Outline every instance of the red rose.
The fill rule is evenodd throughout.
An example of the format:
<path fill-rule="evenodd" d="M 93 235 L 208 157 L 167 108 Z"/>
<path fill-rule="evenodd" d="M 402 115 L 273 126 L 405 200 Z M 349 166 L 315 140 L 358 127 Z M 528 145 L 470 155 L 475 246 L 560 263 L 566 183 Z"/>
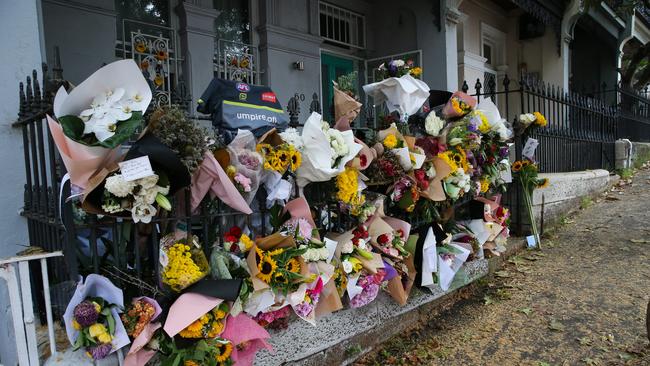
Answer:
<path fill-rule="evenodd" d="M 230 234 L 226 234 L 224 237 L 224 240 L 229 243 L 236 243 L 238 241 L 237 237 L 234 236 Z"/>
<path fill-rule="evenodd" d="M 365 154 L 361 154 L 359 157 L 360 165 L 363 166 L 361 167 L 366 166 L 368 159 L 366 155 Z"/>
<path fill-rule="evenodd" d="M 377 238 L 377 242 L 381 245 L 384 245 L 389 243 L 389 239 L 387 234 L 382 234 Z"/>
<path fill-rule="evenodd" d="M 237 243 L 233 243 L 230 247 L 230 251 L 234 253 L 240 252 L 239 251 L 239 245 L 238 247 Z"/>
<path fill-rule="evenodd" d="M 242 231 L 238 226 L 234 226 L 229 230 L 228 234 L 229 234 L 237 238 L 241 237 Z"/>
<path fill-rule="evenodd" d="M 400 238 L 404 238 L 405 234 L 403 230 L 402 229 L 398 229 L 397 232 L 397 233 Z"/>

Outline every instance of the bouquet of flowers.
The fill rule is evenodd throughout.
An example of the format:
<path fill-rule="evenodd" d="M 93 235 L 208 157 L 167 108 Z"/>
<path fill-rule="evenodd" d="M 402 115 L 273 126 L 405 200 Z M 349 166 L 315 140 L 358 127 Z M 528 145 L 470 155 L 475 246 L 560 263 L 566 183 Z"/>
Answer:
<path fill-rule="evenodd" d="M 147 130 L 159 139 L 164 144 L 176 153 L 191 175 L 194 173 L 202 163 L 205 153 L 214 147 L 215 139 L 207 130 L 196 125 L 193 121 L 189 119 L 186 113 L 177 106 L 163 106 L 155 110 L 150 117 Z"/>
<path fill-rule="evenodd" d="M 253 247 L 254 243 L 252 239 L 246 234 L 242 232 L 241 228 L 237 226 L 233 226 L 229 231 L 224 234 L 223 239 L 223 246 L 226 251 L 239 255 L 242 255 L 246 253 Z"/>
<path fill-rule="evenodd" d="M 422 73 L 422 68 L 414 65 L 413 60 L 409 60 L 405 61 L 401 59 L 394 59 L 387 63 L 383 63 L 376 69 L 375 76 L 378 80 L 386 79 L 392 77 L 401 77 L 405 75 L 409 75 L 415 78 L 419 78 Z"/>
<path fill-rule="evenodd" d="M 121 290 L 113 285 L 107 278 L 96 274 L 92 274 L 86 277 L 85 282 L 80 282 L 67 307 L 64 316 L 66 332 L 74 350 L 85 348 L 87 355 L 94 360 L 103 359 L 113 352 L 129 343 L 129 338 L 119 315 L 123 306 L 123 295 Z"/>
<path fill-rule="evenodd" d="M 235 363 L 232 359 L 232 354 L 234 347 L 232 343 L 225 339 L 217 337 L 217 338 L 200 339 L 186 348 L 178 348 L 172 340 L 164 347 L 169 350 L 163 359 L 163 365 L 178 366 L 231 366 Z"/>
<path fill-rule="evenodd" d="M 209 266 L 206 257 L 195 236 L 191 236 L 189 244 L 186 238 L 176 238 L 182 235 L 172 233 L 162 238 L 160 245 L 160 261 L 161 267 L 160 276 L 161 283 L 175 292 L 179 292 L 202 279 L 209 273 Z"/>
<path fill-rule="evenodd" d="M 252 132 L 243 130 L 239 130 L 233 141 L 229 144 L 227 149 L 230 156 L 230 163 L 234 170 L 234 174 L 229 174 L 235 185 L 248 203 L 251 203 L 258 189 L 260 183 L 263 167 L 262 160 L 262 156 L 256 152 L 256 141 Z"/>
<path fill-rule="evenodd" d="M 544 188 L 548 186 L 550 182 L 548 178 L 539 179 L 538 174 L 538 167 L 536 163 L 528 159 L 515 161 L 512 165 L 513 178 L 518 181 L 522 188 L 522 192 L 524 197 L 524 202 L 527 209 L 533 235 L 537 244 L 541 249 L 541 244 L 533 210 L 533 191 L 537 188 Z"/>
<path fill-rule="evenodd" d="M 385 217 L 374 216 L 370 220 L 368 227 L 368 231 L 371 239 L 370 244 L 379 252 L 380 252 L 385 263 L 385 278 L 388 282 L 387 291 L 399 304 L 404 305 L 406 302 L 416 275 L 413 255 L 405 249 L 408 238 L 411 225 L 401 220 L 385 216 Z"/>
<path fill-rule="evenodd" d="M 343 117 L 349 124 L 356 118 L 360 111 L 362 104 L 358 101 L 357 92 L 357 73 L 355 70 L 354 72 L 340 76 L 334 84 L 334 99 L 335 121 L 340 121 Z"/>
<path fill-rule="evenodd" d="M 261 143 L 256 146 L 257 151 L 263 158 L 264 162 L 263 167 L 267 170 L 276 172 L 282 175 L 287 171 L 294 172 L 302 165 L 302 155 L 300 151 L 298 151 L 294 145 L 287 143 L 283 143 L 275 145 L 272 145 L 268 143 Z"/>
<path fill-rule="evenodd" d="M 413 177 L 406 175 L 397 180 L 389 189 L 390 194 L 389 196 L 394 204 L 401 209 L 407 212 L 413 212 L 420 197 L 419 187 L 428 188 L 428 181 L 422 176 L 420 181 L 416 181 Z M 423 174 L 417 173 L 417 177 Z"/>
<path fill-rule="evenodd" d="M 471 111 L 476 107 L 476 100 L 470 96 L 460 91 L 456 91 L 458 92 L 453 93 L 451 98 L 443 108 L 443 115 L 447 118 L 455 118 L 462 117 L 467 114 Z"/>
<path fill-rule="evenodd" d="M 150 223 L 152 219 L 157 213 L 157 208 L 153 205 L 156 203 L 164 210 L 171 211 L 171 204 L 166 196 L 169 192 L 169 183 L 166 176 L 157 174 L 134 180 L 129 181 L 125 180 L 122 174 L 115 172 L 106 178 L 103 191 L 101 209 L 108 214 L 118 214 L 124 212 L 130 212 L 132 218 L 135 223 L 139 222 Z"/>
<path fill-rule="evenodd" d="M 253 319 L 260 325 L 263 327 L 271 329 L 284 329 L 288 327 L 288 319 L 291 314 L 291 308 L 288 304 L 277 309 L 270 309 L 270 310 L 258 313 Z"/>
<path fill-rule="evenodd" d="M 256 246 L 250 252 L 248 258 L 249 269 L 253 278 L 253 285 L 258 289 L 269 287 L 276 292 L 285 295 L 296 290 L 304 278 L 301 272 L 303 270 L 304 264 L 301 259 L 301 255 L 305 253 L 306 249 L 296 249 L 294 240 L 284 240 L 274 243 L 278 237 L 277 234 L 266 240 L 257 241 Z M 287 238 L 278 233 L 281 238 Z M 267 246 L 264 244 L 270 244 L 273 246 Z M 260 245 L 267 248 L 263 249 Z"/>
<path fill-rule="evenodd" d="M 114 62 L 101 68 L 80 84 L 69 95 L 62 86 L 56 94 L 53 106 L 57 121 L 48 116 L 48 125 L 73 184 L 85 188 L 89 177 L 101 167 L 117 159 L 117 147 L 132 137 L 137 130 L 143 126 L 143 115 L 152 99 L 151 89 L 134 61 L 129 59 Z"/>
<path fill-rule="evenodd" d="M 121 316 L 121 318 L 127 333 L 132 338 L 137 338 L 142 332 L 147 324 L 149 324 L 160 312 L 160 308 L 155 300 L 145 297 L 140 297 L 132 300 L 131 304 Z"/>
<path fill-rule="evenodd" d="M 342 132 L 329 126 L 326 122 L 323 122 L 320 114 L 313 112 L 308 119 L 303 127 L 302 138 L 304 144 L 303 151 L 304 162 L 297 172 L 297 183 L 301 188 L 311 182 L 321 182 L 329 180 L 343 172 L 347 163 L 353 159 L 359 152 L 363 146 L 355 142 L 352 131 L 346 131 Z"/>
<path fill-rule="evenodd" d="M 223 302 L 216 307 L 206 313 L 179 332 L 178 335 L 183 338 L 196 339 L 208 339 L 217 337 L 222 333 L 225 327 L 226 318 L 230 310 L 229 306 Z"/>
<path fill-rule="evenodd" d="M 357 169 L 346 167 L 344 171 L 336 177 L 336 181 L 335 181 L 337 190 L 336 197 L 339 201 L 348 207 L 351 211 L 355 210 L 365 202 L 365 196 L 362 192 L 365 187 L 365 185 L 361 179 L 361 176 Z"/>
<path fill-rule="evenodd" d="M 358 277 L 353 285 L 361 290 L 354 295 L 350 295 L 350 308 L 357 308 L 365 306 L 374 300 L 378 294 L 381 287 L 381 283 L 384 282 L 386 273 L 384 269 L 379 269 L 374 273 L 365 273 Z M 348 286 L 348 292 L 350 292 Z"/>

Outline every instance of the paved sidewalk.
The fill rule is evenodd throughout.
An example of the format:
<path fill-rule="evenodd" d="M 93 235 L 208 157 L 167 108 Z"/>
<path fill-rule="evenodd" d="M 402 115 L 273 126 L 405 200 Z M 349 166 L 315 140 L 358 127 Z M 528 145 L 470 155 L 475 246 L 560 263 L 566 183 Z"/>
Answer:
<path fill-rule="evenodd" d="M 650 365 L 650 352 L 645 327 L 645 313 L 650 295 L 650 170 L 646 169 L 638 172 L 630 184 L 625 185 L 594 201 L 583 201 L 584 210 L 568 218 L 563 218 L 564 225 L 543 242 L 544 251 L 526 251 L 509 259 L 508 263 L 485 288 L 443 313 L 415 332 L 394 337 L 375 352 L 358 361 L 358 365 L 520 365 L 542 366 L 551 365 Z"/>

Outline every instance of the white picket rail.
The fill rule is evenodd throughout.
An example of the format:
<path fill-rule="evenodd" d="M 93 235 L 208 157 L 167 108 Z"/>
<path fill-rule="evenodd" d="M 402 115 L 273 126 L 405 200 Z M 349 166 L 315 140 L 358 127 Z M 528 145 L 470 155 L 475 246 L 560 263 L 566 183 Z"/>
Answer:
<path fill-rule="evenodd" d="M 49 343 L 52 357 L 57 354 L 49 287 L 49 282 L 47 266 L 47 258 L 64 256 L 60 250 L 55 252 L 0 259 L 0 277 L 6 281 L 8 288 L 18 360 L 20 366 L 35 366 L 40 365 L 33 305 L 29 266 L 29 261 L 39 261 L 41 268 Z"/>

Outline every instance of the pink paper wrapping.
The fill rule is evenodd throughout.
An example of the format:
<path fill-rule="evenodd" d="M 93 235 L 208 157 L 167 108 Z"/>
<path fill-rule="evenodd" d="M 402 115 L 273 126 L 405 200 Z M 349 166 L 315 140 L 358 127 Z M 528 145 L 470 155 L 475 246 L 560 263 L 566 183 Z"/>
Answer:
<path fill-rule="evenodd" d="M 209 191 L 212 197 L 217 197 L 230 207 L 245 214 L 252 214 L 251 209 L 215 158 L 212 153 L 206 152 L 204 159 L 200 166 L 194 174 L 192 178 L 191 197 L 191 202 L 192 210 L 195 210 Z"/>
<path fill-rule="evenodd" d="M 455 91 L 450 99 L 445 105 L 442 112 L 445 117 L 449 118 L 453 118 L 462 116 L 462 114 L 458 114 L 453 108 L 451 104 L 451 98 L 455 97 L 463 101 L 469 105 L 473 109 L 476 107 L 477 101 L 475 98 L 465 93 L 460 91 Z"/>
<path fill-rule="evenodd" d="M 152 338 L 156 330 L 157 330 L 161 327 L 161 323 L 149 323 L 144 328 L 138 337 L 134 340 L 128 353 L 124 360 L 124 366 L 144 366 L 155 355 L 155 351 L 144 348 Z"/>
<path fill-rule="evenodd" d="M 58 149 L 70 178 L 71 183 L 84 189 L 90 177 L 99 169 L 103 166 L 115 161 L 119 158 L 117 149 L 111 149 L 100 147 L 95 147 L 87 146 L 72 140 L 65 135 L 60 124 L 47 114 L 48 125 L 54 141 Z"/>
<path fill-rule="evenodd" d="M 155 355 L 155 351 L 151 350 L 143 349 L 148 343 L 154 335 L 155 331 L 161 327 L 160 323 L 150 323 L 145 326 L 140 334 L 134 339 L 127 355 L 124 361 L 124 366 L 143 366 Z M 151 320 L 152 322 L 157 319 L 162 312 L 160 305 L 154 299 L 147 297 L 137 297 L 132 300 L 133 303 L 139 300 L 143 300 L 154 306 L 155 312 Z"/>
<path fill-rule="evenodd" d="M 274 350 L 266 341 L 270 336 L 267 331 L 248 316 L 241 313 L 234 317 L 232 316 L 227 319 L 225 329 L 220 337 L 230 341 L 233 345 L 233 349 L 231 357 L 236 366 L 249 365 L 253 365 L 256 353 L 260 349 L 264 348 L 270 351 Z M 243 343 L 245 346 L 241 349 L 237 346 Z"/>
<path fill-rule="evenodd" d="M 501 194 L 497 194 L 489 199 L 484 197 L 477 197 L 476 200 L 485 204 L 486 208 L 484 212 L 484 220 L 488 222 L 497 222 L 496 214 L 495 212 L 500 206 Z"/>
<path fill-rule="evenodd" d="M 299 197 L 285 204 L 284 211 L 289 213 L 291 217 L 295 219 L 302 218 L 306 219 L 312 226 L 314 228 L 316 228 L 316 225 L 312 217 L 310 207 L 308 203 L 304 197 Z"/>
<path fill-rule="evenodd" d="M 179 333 L 183 329 L 220 304 L 224 300 L 195 293 L 184 293 L 173 303 L 169 310 L 168 315 L 163 328 L 168 335 L 172 337 Z"/>

